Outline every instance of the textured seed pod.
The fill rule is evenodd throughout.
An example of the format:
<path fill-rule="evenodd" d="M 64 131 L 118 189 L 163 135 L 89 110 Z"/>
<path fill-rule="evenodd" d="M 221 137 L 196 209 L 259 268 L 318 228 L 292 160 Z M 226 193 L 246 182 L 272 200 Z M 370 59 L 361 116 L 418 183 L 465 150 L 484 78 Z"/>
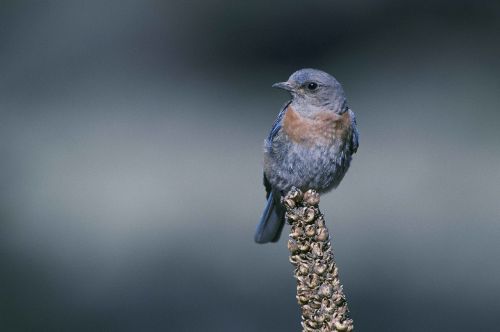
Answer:
<path fill-rule="evenodd" d="M 302 295 L 298 296 L 297 295 L 297 299 L 299 303 L 300 304 L 304 304 L 308 303 L 309 299 L 308 296 Z"/>
<path fill-rule="evenodd" d="M 302 285 L 297 287 L 297 294 L 300 295 L 305 295 L 310 296 L 311 290 L 307 287 L 304 285 Z"/>
<path fill-rule="evenodd" d="M 315 310 L 316 309 L 311 308 L 308 304 L 306 304 L 302 306 L 302 315 L 307 318 L 312 318 L 314 314 Z"/>
<path fill-rule="evenodd" d="M 343 332 L 348 330 L 348 326 L 339 322 L 335 322 L 335 329 L 340 332 Z"/>
<path fill-rule="evenodd" d="M 315 321 L 311 319 L 309 320 L 307 320 L 306 325 L 307 325 L 312 328 L 316 329 L 318 327 L 318 323 Z"/>
<path fill-rule="evenodd" d="M 291 255 L 289 259 L 290 263 L 293 263 L 291 264 L 296 265 L 300 263 L 300 256 L 298 255 Z"/>
<path fill-rule="evenodd" d="M 325 321 L 326 317 L 325 315 L 321 314 L 319 315 L 313 317 L 313 318 L 317 323 L 321 324 Z"/>
<path fill-rule="evenodd" d="M 345 301 L 344 297 L 340 295 L 336 295 L 338 296 L 334 299 L 334 304 L 337 306 L 341 306 Z"/>
<path fill-rule="evenodd" d="M 322 215 L 320 214 L 317 218 L 316 225 L 317 223 L 318 228 L 321 228 L 326 227 L 325 221 Z"/>
<path fill-rule="evenodd" d="M 299 217 L 296 213 L 292 212 L 286 212 L 285 216 L 286 221 L 290 224 L 294 224 L 299 218 Z"/>
<path fill-rule="evenodd" d="M 312 207 L 308 207 L 304 212 L 304 222 L 307 224 L 312 223 L 314 220 L 316 214 L 315 211 L 316 210 Z"/>
<path fill-rule="evenodd" d="M 303 199 L 304 203 L 310 206 L 316 206 L 318 205 L 320 201 L 320 197 L 318 193 L 312 190 L 307 190 L 303 195 Z"/>
<path fill-rule="evenodd" d="M 290 236 L 295 239 L 303 235 L 304 233 L 304 231 L 302 227 L 295 225 L 293 225 L 291 229 L 291 231 Z"/>
<path fill-rule="evenodd" d="M 321 281 L 319 276 L 315 274 L 310 274 L 309 277 L 309 281 L 308 279 L 307 285 L 311 288 L 315 288 L 320 285 Z"/>
<path fill-rule="evenodd" d="M 327 283 L 325 283 L 321 285 L 318 291 L 318 293 L 321 297 L 330 298 L 332 298 L 331 297 L 333 293 L 333 286 Z"/>
<path fill-rule="evenodd" d="M 309 243 L 305 242 L 300 242 L 299 245 L 299 249 L 301 252 L 305 252 L 309 251 L 310 247 Z"/>
<path fill-rule="evenodd" d="M 309 272 L 309 266 L 306 264 L 302 264 L 298 267 L 298 271 L 297 271 L 299 275 L 307 275 Z"/>
<path fill-rule="evenodd" d="M 310 297 L 309 299 L 309 303 L 310 307 L 314 309 L 316 313 L 321 307 L 321 305 L 319 301 L 315 301 L 315 298 L 314 297 Z"/>
<path fill-rule="evenodd" d="M 295 207 L 295 202 L 294 200 L 289 198 L 285 198 L 283 201 L 284 206 L 288 209 L 291 209 Z"/>
<path fill-rule="evenodd" d="M 311 245 L 311 252 L 313 256 L 313 257 L 317 257 L 319 258 L 323 257 L 322 243 L 317 242 L 313 242 Z"/>
<path fill-rule="evenodd" d="M 328 240 L 329 235 L 328 231 L 326 227 L 318 227 L 316 231 L 317 235 L 316 239 L 319 241 L 324 241 Z"/>
<path fill-rule="evenodd" d="M 296 202 L 298 202 L 302 200 L 303 199 L 303 195 L 301 191 L 296 188 L 292 188 L 288 194 L 287 197 L 291 199 Z"/>
<path fill-rule="evenodd" d="M 305 228 L 305 232 L 304 232 L 306 236 L 311 237 L 313 237 L 316 233 L 316 229 L 315 225 L 307 225 Z"/>
<path fill-rule="evenodd" d="M 288 250 L 293 254 L 299 251 L 299 247 L 298 243 L 294 240 L 293 239 L 289 239 L 288 244 Z"/>
<path fill-rule="evenodd" d="M 318 208 L 319 196 L 316 192 L 309 190 L 303 194 L 294 187 L 283 200 L 286 211 L 287 220 L 292 225 L 288 245 L 290 252 L 290 261 L 295 267 L 295 277 L 297 281 L 297 301 L 301 307 L 302 327 L 303 332 L 314 332 L 353 331 L 353 322 L 348 316 L 348 307 L 338 275 L 338 269 L 335 263 L 328 230 L 323 217 Z"/>
<path fill-rule="evenodd" d="M 302 321 L 304 322 L 301 322 L 302 327 L 304 332 L 317 332 L 317 329 L 310 327 L 306 324 L 306 321 Z"/>
<path fill-rule="evenodd" d="M 323 325 L 319 331 L 320 332 L 330 332 L 332 331 L 331 327 L 326 324 L 324 325 Z"/>
<path fill-rule="evenodd" d="M 318 261 L 314 265 L 313 270 L 315 274 L 322 275 L 326 272 L 327 266 L 327 265 L 322 263 Z"/>

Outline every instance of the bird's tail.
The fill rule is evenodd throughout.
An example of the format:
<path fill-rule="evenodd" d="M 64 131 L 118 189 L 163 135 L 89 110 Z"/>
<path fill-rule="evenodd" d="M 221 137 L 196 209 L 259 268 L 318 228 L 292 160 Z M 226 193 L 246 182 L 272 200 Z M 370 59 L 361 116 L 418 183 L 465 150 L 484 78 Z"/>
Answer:
<path fill-rule="evenodd" d="M 276 202 L 275 193 L 271 192 L 267 200 L 267 203 L 262 216 L 259 224 L 256 231 L 255 238 L 255 242 L 260 243 L 276 242 L 279 240 L 284 223 L 284 216 L 285 212 L 279 201 Z"/>

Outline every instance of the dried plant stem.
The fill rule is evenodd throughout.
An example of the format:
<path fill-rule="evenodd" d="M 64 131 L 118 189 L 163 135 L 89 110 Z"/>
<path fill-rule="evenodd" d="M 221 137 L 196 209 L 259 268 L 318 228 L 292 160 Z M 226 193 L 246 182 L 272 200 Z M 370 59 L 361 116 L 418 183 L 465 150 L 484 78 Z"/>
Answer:
<path fill-rule="evenodd" d="M 290 261 L 295 267 L 294 273 L 297 280 L 297 298 L 302 314 L 302 327 L 304 332 L 318 332 L 353 331 L 353 321 L 348 316 L 348 308 L 346 299 L 340 282 L 327 227 L 318 206 L 319 202 L 319 194 L 312 190 L 308 190 L 304 194 L 294 187 L 283 199 L 283 203 L 286 209 L 286 220 L 292 225 L 288 243 L 288 248 L 290 252 Z"/>

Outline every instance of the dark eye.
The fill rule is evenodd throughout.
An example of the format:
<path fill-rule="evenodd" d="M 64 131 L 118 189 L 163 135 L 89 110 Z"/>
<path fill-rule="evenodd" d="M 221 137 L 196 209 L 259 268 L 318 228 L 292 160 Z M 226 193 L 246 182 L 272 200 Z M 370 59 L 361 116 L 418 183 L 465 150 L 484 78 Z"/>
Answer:
<path fill-rule="evenodd" d="M 317 83 L 312 82 L 308 84 L 307 87 L 308 89 L 312 91 L 313 90 L 314 90 L 318 87 Z"/>

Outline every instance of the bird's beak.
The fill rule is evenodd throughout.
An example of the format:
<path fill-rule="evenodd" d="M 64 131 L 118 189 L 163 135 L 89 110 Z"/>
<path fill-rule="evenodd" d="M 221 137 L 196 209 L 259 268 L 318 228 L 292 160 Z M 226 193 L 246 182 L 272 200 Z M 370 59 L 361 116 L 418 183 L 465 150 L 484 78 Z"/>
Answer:
<path fill-rule="evenodd" d="M 293 86 L 288 82 L 280 82 L 272 85 L 273 88 L 278 88 L 283 89 L 288 91 L 292 91 L 293 90 Z"/>

